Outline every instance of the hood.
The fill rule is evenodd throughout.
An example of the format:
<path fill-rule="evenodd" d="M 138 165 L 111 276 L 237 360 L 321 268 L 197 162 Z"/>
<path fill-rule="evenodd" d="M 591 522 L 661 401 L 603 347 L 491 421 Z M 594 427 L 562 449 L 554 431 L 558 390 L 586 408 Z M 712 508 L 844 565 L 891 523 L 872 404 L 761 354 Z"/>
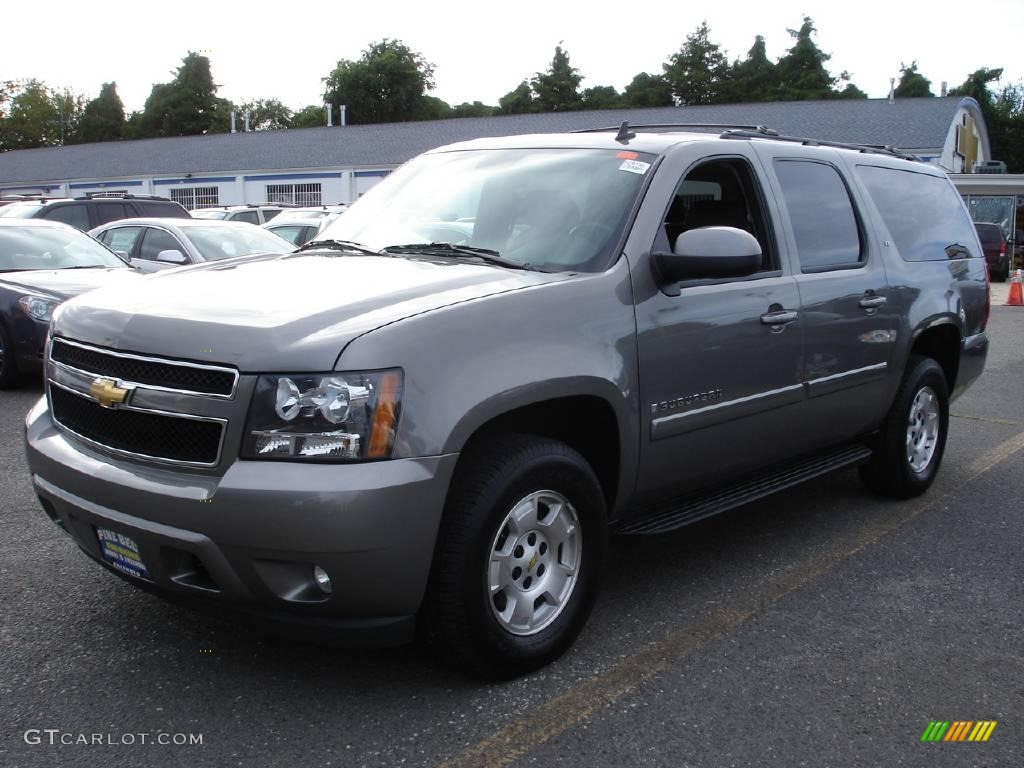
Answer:
<path fill-rule="evenodd" d="M 84 269 L 36 270 L 4 273 L 0 273 L 0 284 L 30 292 L 42 294 L 59 299 L 68 299 L 98 288 L 123 284 L 139 279 L 140 275 L 134 269 L 124 268 L 88 268 Z"/>
<path fill-rule="evenodd" d="M 63 304 L 53 321 L 56 335 L 127 351 L 237 366 L 243 372 L 308 372 L 332 369 L 343 348 L 353 339 L 376 328 L 421 313 L 484 296 L 567 279 L 569 274 L 528 272 L 472 262 L 313 252 L 287 255 L 263 255 L 202 264 L 141 277 L 129 287 L 102 289 Z"/>

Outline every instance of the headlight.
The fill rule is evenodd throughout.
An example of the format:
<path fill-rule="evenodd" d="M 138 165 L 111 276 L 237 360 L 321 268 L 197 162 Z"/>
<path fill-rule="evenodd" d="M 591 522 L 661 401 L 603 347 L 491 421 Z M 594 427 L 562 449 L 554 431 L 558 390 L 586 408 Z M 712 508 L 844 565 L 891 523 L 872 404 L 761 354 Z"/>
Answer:
<path fill-rule="evenodd" d="M 401 403 L 403 379 L 400 369 L 368 373 L 332 373 L 259 376 L 254 393 L 242 445 L 242 457 L 252 459 L 297 459 L 331 461 L 387 458 L 391 454 Z"/>
<path fill-rule="evenodd" d="M 19 298 L 18 302 L 24 312 L 37 321 L 49 323 L 52 320 L 53 312 L 61 302 L 57 300 L 33 295 L 26 295 Z"/>

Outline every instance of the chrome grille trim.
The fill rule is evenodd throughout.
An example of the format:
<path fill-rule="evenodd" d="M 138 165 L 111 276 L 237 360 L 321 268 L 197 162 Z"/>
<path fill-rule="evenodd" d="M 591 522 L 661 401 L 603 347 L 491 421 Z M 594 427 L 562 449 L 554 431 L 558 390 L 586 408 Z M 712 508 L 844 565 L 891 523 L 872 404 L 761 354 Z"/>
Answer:
<path fill-rule="evenodd" d="M 213 399 L 224 400 L 234 399 L 237 389 L 240 375 L 238 370 L 230 367 L 189 362 L 166 358 L 161 358 L 117 351 L 91 345 L 57 336 L 50 338 L 46 351 L 46 359 L 50 364 L 68 371 L 95 378 L 100 377 L 115 378 L 138 388 Z M 117 377 L 109 373 L 84 370 L 53 359 L 53 346 L 58 343 L 76 347 L 98 354 L 174 367 L 187 368 L 225 373 L 232 376 L 231 392 L 225 394 L 202 392 L 139 382 L 126 378 Z"/>
<path fill-rule="evenodd" d="M 199 462 L 174 459 L 129 451 L 113 447 L 83 435 L 68 427 L 59 421 L 54 413 L 49 388 L 55 387 L 93 403 L 96 402 L 85 393 L 64 385 L 52 379 L 47 379 L 47 398 L 50 404 L 50 416 L 53 423 L 59 430 L 73 436 L 77 439 L 102 451 L 145 461 L 167 465 L 212 468 L 219 465 L 223 456 L 223 452 L 228 423 L 227 419 L 130 406 L 119 406 L 117 410 L 130 411 L 166 417 L 214 423 L 220 425 L 220 432 L 215 459 L 211 462 Z"/>

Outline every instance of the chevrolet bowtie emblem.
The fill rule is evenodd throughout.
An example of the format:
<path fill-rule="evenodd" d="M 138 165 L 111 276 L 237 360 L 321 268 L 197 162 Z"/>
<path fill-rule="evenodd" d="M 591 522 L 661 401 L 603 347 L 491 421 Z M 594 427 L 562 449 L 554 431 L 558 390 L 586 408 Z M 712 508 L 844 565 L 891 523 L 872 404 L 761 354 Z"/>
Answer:
<path fill-rule="evenodd" d="M 130 388 L 120 387 L 117 386 L 118 382 L 116 380 L 107 378 L 98 378 L 92 382 L 89 388 L 89 393 L 102 407 L 109 408 L 113 408 L 117 405 L 125 402 L 130 392 Z"/>

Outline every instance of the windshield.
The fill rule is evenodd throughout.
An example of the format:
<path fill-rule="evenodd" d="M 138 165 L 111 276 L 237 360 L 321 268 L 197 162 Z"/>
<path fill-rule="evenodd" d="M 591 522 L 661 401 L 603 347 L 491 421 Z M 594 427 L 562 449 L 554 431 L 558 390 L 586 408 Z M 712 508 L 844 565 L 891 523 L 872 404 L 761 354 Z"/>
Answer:
<path fill-rule="evenodd" d="M 260 228 L 247 224 L 218 226 L 193 226 L 181 227 L 181 231 L 186 235 L 205 260 L 216 260 L 259 253 L 291 253 L 296 249 L 293 244 L 274 234 Z"/>
<path fill-rule="evenodd" d="M 92 267 L 103 268 L 128 268 L 126 264 L 105 247 L 84 233 L 74 229 L 55 226 L 0 226 L 0 272 L 27 270 L 42 270 Z"/>
<path fill-rule="evenodd" d="M 37 212 L 43 208 L 42 204 L 28 202 L 30 203 L 13 203 L 0 208 L 0 217 L 19 218 L 30 218 Z"/>
<path fill-rule="evenodd" d="M 225 210 L 201 210 L 194 210 L 190 212 L 193 218 L 214 219 L 225 219 L 229 213 Z"/>
<path fill-rule="evenodd" d="M 351 241 L 376 249 L 410 244 L 449 243 L 497 252 L 502 258 L 548 270 L 598 271 L 605 268 L 655 156 L 633 152 L 597 149 L 503 149 L 446 152 L 421 156 L 399 169 L 314 238 Z"/>

